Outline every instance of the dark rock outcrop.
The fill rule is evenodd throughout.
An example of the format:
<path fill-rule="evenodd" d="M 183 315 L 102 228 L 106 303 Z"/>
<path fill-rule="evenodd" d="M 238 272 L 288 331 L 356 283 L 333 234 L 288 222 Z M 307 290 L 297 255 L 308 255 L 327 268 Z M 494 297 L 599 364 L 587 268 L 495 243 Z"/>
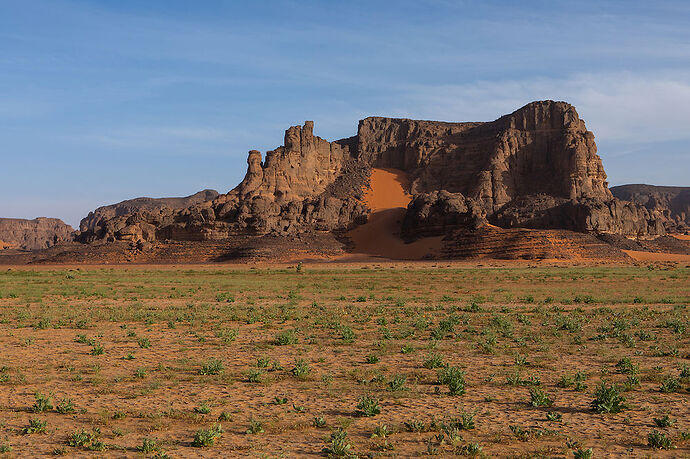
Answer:
<path fill-rule="evenodd" d="M 614 197 L 621 200 L 630 201 L 636 204 L 643 206 L 651 212 L 663 215 L 665 219 L 665 224 L 667 231 L 680 233 L 690 231 L 690 187 L 680 187 L 645 185 L 646 184 L 630 184 L 613 187 L 611 187 L 611 191 Z"/>
<path fill-rule="evenodd" d="M 72 240 L 74 229 L 57 218 L 48 218 L 40 217 L 32 220 L 8 218 L 0 218 L 0 249 L 5 249 L 12 248 L 26 250 L 35 250 L 48 248 L 60 242 Z"/>
<path fill-rule="evenodd" d="M 421 237 L 445 234 L 451 230 L 461 227 L 476 229 L 487 222 L 484 210 L 478 202 L 470 198 L 466 198 L 460 193 L 451 193 L 444 190 L 427 193 L 416 194 L 409 205 L 402 224 L 402 234 L 405 239 L 412 240 Z"/>

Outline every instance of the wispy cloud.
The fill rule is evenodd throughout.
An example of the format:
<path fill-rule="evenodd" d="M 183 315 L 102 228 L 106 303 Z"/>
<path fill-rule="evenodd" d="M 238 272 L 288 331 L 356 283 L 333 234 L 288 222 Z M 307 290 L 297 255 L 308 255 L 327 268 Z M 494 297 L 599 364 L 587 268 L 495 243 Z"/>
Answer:
<path fill-rule="evenodd" d="M 688 124 L 690 116 L 690 74 L 684 73 L 649 75 L 637 75 L 624 73 L 587 73 L 565 78 L 529 78 L 522 80 L 482 81 L 459 85 L 423 86 L 414 86 L 403 89 L 404 105 L 395 105 L 393 110 L 401 115 L 463 121 L 468 120 L 484 121 L 494 119 L 503 114 L 508 113 L 531 101 L 547 99 L 564 100 L 575 105 L 580 115 L 598 138 L 610 141 L 642 142 L 690 139 Z"/>

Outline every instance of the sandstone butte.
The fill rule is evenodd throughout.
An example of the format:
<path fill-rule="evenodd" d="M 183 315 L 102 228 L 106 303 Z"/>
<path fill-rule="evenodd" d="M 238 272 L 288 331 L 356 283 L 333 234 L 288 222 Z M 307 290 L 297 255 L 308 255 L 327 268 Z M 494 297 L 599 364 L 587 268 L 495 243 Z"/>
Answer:
<path fill-rule="evenodd" d="M 542 244 L 553 231 L 566 231 L 589 235 L 608 235 L 608 242 L 623 239 L 645 240 L 688 230 L 689 189 L 631 185 L 610 190 L 594 138 L 572 104 L 538 100 L 492 122 L 445 122 L 373 117 L 360 120 L 356 136 L 330 142 L 314 135 L 314 122 L 288 128 L 283 145 L 263 155 L 257 150 L 249 151 L 246 175 L 239 185 L 224 195 L 208 190 L 189 197 L 166 201 L 141 198 L 97 209 L 83 220 L 74 238 L 84 244 L 124 241 L 141 244 L 162 241 L 221 241 L 241 237 L 271 236 L 280 238 L 327 233 L 349 241 L 355 250 L 368 237 L 355 229 L 368 224 L 374 233 L 392 232 L 398 253 L 415 246 L 427 255 L 455 257 L 467 256 L 466 246 L 503 235 Z M 445 241 L 443 251 L 419 248 L 418 239 Z M 377 187 L 376 173 L 395 178 L 394 185 Z M 387 205 L 381 194 L 395 194 Z M 540 235 L 528 230 L 541 230 Z"/>

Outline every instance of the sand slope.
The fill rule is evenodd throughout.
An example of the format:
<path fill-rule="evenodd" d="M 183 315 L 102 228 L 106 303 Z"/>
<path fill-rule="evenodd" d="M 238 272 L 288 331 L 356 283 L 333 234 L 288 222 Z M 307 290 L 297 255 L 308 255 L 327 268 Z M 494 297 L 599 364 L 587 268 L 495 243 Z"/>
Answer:
<path fill-rule="evenodd" d="M 409 179 L 405 173 L 396 169 L 372 169 L 370 188 L 365 195 L 365 201 L 372 211 L 367 223 L 356 228 L 347 233 L 354 245 L 353 252 L 395 259 L 407 260 L 420 259 L 426 256 L 436 256 L 440 255 L 441 237 L 424 238 L 409 244 L 405 243 L 400 237 L 400 225 L 411 197 L 406 191 L 409 184 Z"/>

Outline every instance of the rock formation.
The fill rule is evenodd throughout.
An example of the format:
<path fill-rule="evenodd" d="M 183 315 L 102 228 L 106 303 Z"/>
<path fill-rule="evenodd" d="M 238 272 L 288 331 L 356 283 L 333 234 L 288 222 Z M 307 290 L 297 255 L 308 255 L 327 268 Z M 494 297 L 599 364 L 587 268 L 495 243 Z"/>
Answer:
<path fill-rule="evenodd" d="M 0 249 L 14 248 L 25 250 L 31 250 L 44 249 L 52 246 L 59 242 L 71 240 L 74 231 L 72 227 L 58 219 L 41 217 L 32 220 L 8 218 L 0 218 Z"/>
<path fill-rule="evenodd" d="M 645 207 L 651 213 L 661 213 L 666 219 L 665 223 L 667 231 L 680 233 L 690 231 L 690 187 L 681 187 L 659 186 L 639 184 L 632 184 L 613 187 L 611 189 L 612 194 L 618 199 L 631 202 Z"/>
<path fill-rule="evenodd" d="M 243 181 L 229 193 L 176 209 L 168 206 L 130 208 L 123 206 L 97 211 L 83 221 L 80 240 L 218 240 L 240 235 L 293 235 L 319 231 L 341 232 L 366 220 L 369 212 L 362 198 L 372 168 L 396 168 L 410 176 L 409 192 L 413 197 L 403 222 L 402 233 L 407 238 L 447 234 L 458 229 L 476 228 L 488 222 L 501 227 L 547 228 L 642 237 L 664 234 L 664 214 L 656 208 L 618 200 L 609 191 L 605 173 L 592 135 L 572 106 L 564 102 L 542 101 L 532 103 L 492 122 L 455 123 L 372 117 L 360 121 L 357 136 L 330 142 L 313 135 L 313 121 L 289 128 L 285 134 L 284 145 L 266 153 L 264 161 L 259 151 L 249 151 L 247 172 Z"/>

